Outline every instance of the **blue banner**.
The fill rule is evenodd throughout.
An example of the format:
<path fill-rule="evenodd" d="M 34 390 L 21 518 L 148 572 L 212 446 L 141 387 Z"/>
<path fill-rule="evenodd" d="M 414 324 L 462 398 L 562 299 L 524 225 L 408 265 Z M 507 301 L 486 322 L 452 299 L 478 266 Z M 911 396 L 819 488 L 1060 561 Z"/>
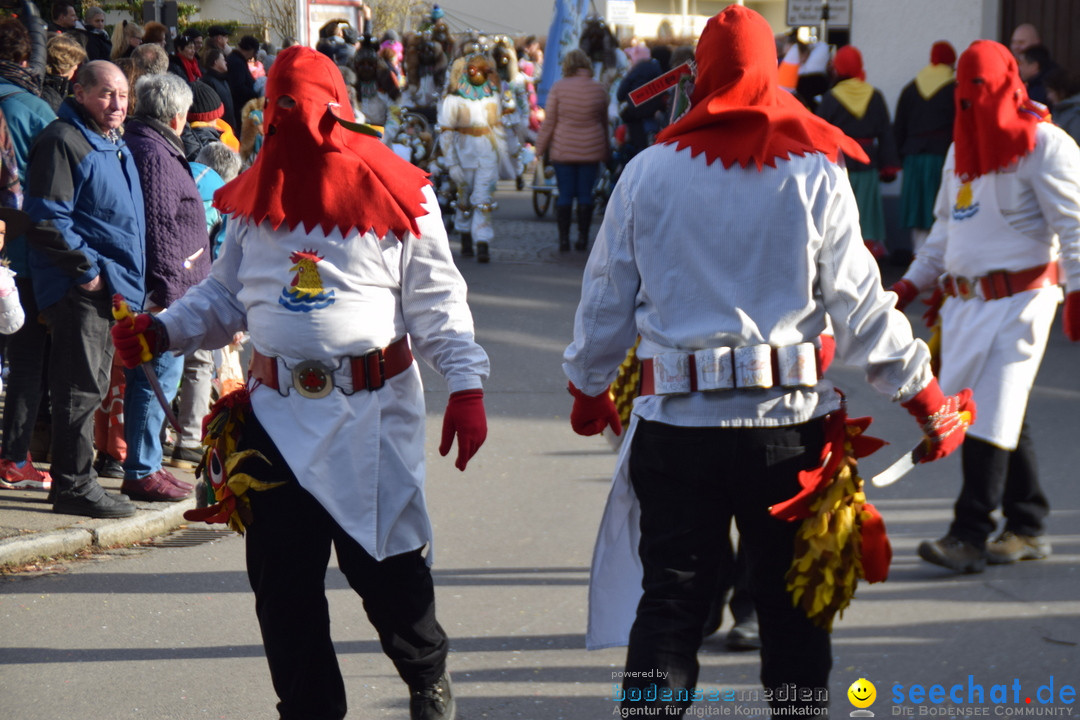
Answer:
<path fill-rule="evenodd" d="M 541 78 L 537 89 L 538 103 L 542 108 L 546 103 L 547 95 L 551 87 L 561 76 L 561 67 L 562 59 L 568 51 L 578 47 L 582 28 L 589 9 L 590 0 L 554 0 L 553 19 L 550 27 L 544 52 L 544 60 Z"/>

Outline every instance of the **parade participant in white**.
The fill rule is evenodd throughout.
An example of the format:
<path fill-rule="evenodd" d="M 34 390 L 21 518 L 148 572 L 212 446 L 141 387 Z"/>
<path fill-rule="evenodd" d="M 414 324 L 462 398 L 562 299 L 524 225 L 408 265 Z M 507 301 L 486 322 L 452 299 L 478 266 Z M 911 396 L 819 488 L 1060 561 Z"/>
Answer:
<path fill-rule="evenodd" d="M 272 461 L 263 481 L 285 481 L 281 487 L 250 493 L 252 520 L 248 527 L 248 567 L 282 718 L 345 717 L 345 693 L 330 637 L 323 582 L 331 541 L 350 584 L 360 593 L 387 652 L 412 691 L 411 718 L 423 720 L 454 717 L 446 671 L 447 637 L 435 619 L 431 575 L 421 551 L 433 539 L 424 499 L 424 402 L 420 376 L 409 347 L 445 376 L 450 391 L 440 452 L 446 455 L 456 434 L 460 446 L 456 466 L 463 470 L 486 436 L 481 384 L 488 371 L 487 355 L 474 341 L 465 285 L 452 260 L 436 201 L 423 173 L 397 157 L 374 137 L 356 132 L 341 75 L 328 58 L 307 48 L 293 47 L 278 55 L 267 83 L 267 139 L 252 168 L 216 193 L 218 209 L 232 214 L 223 248 L 210 276 L 160 316 L 160 326 L 143 322 L 135 328 L 170 350 L 185 352 L 227 344 L 235 331 L 247 329 L 255 349 L 250 390 L 254 416 L 245 423 L 240 449 L 256 448 Z M 130 343 L 131 332 L 117 336 L 118 350 Z"/>
<path fill-rule="evenodd" d="M 461 236 L 462 256 L 473 255 L 473 241 L 478 262 L 489 262 L 489 246 L 494 238 L 490 215 L 495 206 L 493 196 L 499 176 L 500 150 L 496 130 L 500 128 L 501 109 L 498 78 L 488 57 L 476 48 L 467 55 L 455 61 L 451 71 L 448 93 L 439 108 L 440 146 L 457 191 L 454 216 L 454 228 Z"/>
<path fill-rule="evenodd" d="M 1001 563 L 1045 557 L 1051 549 L 1042 537 L 1049 504 L 1038 483 L 1031 437 L 1025 420 L 1028 397 L 1042 359 L 1056 309 L 1063 296 L 1058 282 L 1063 279 L 1069 291 L 1065 317 L 1066 332 L 1076 341 L 1080 334 L 1080 150 L 1067 134 L 1044 120 L 1046 109 L 1028 100 L 1013 57 L 1002 44 L 978 40 L 961 56 L 957 70 L 955 140 L 947 156 L 930 236 L 902 280 L 894 286 L 902 305 L 939 282 L 947 297 L 942 308 L 941 382 L 946 391 L 972 386 L 981 413 L 962 449 L 964 482 L 948 534 L 939 540 L 923 542 L 918 551 L 925 560 L 962 572 L 979 572 L 988 561 Z M 987 541 L 995 526 L 990 514 L 1002 503 L 1006 522 L 1002 535 L 988 546 Z"/>
<path fill-rule="evenodd" d="M 770 690 L 793 683 L 802 688 L 827 688 L 831 656 L 828 634 L 794 606 L 783 580 L 793 558 L 796 524 L 770 517 L 769 508 L 797 494 L 799 472 L 818 466 L 826 415 L 840 408 L 840 398 L 831 383 L 809 367 L 779 359 L 802 351 L 832 324 L 840 359 L 865 369 L 873 387 L 906 406 L 934 436 L 930 460 L 958 445 L 963 429 L 943 438 L 934 424 L 955 416 L 965 397 L 944 399 L 929 368 L 929 354 L 881 286 L 876 264 L 863 246 L 853 194 L 838 160 L 839 151 L 864 158 L 854 141 L 810 113 L 777 85 L 774 41 L 767 21 L 742 6 L 730 6 L 708 22 L 695 52 L 698 70 L 690 111 L 629 164 L 614 191 L 586 270 L 573 341 L 563 356 L 575 401 L 570 423 L 578 433 L 593 434 L 620 421 L 606 390 L 637 334 L 645 381 L 634 410 L 597 544 L 590 587 L 589 647 L 629 643 L 624 688 L 656 683 L 676 697 L 623 704 L 623 708 L 681 717 L 689 703 L 676 692 L 695 688 L 698 669 L 696 655 L 720 570 L 720 537 L 727 537 L 732 516 L 738 521 L 761 628 L 763 685 Z M 688 360 L 730 357 L 736 358 L 727 373 L 697 375 Z M 761 377 L 752 377 L 742 356 L 762 354 Z M 706 391 L 706 383 L 725 384 L 731 389 Z M 767 371 L 776 357 L 780 375 Z"/>

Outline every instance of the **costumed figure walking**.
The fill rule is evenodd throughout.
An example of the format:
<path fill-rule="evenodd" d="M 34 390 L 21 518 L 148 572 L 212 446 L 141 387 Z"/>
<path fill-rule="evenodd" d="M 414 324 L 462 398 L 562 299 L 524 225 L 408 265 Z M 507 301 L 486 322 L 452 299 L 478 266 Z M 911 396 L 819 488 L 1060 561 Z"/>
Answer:
<path fill-rule="evenodd" d="M 930 370 L 930 353 L 894 306 L 895 296 L 882 288 L 876 263 L 862 243 L 855 200 L 840 155 L 866 158 L 859 146 L 778 87 L 773 33 L 764 17 L 734 4 L 708 21 L 696 49 L 697 73 L 689 111 L 629 163 L 615 188 L 585 271 L 582 295 L 564 365 L 574 400 L 570 420 L 575 432 L 588 435 L 622 426 L 607 388 L 637 335 L 643 376 L 597 541 L 590 584 L 589 648 L 629 644 L 622 687 L 624 715 L 680 717 L 688 710 L 698 678 L 697 654 L 716 589 L 732 518 L 737 521 L 762 642 L 761 679 L 774 712 L 817 713 L 827 704 L 831 621 L 852 597 L 857 579 L 882 580 L 887 572 L 889 552 L 880 517 L 867 502 L 854 460 L 881 445 L 862 433 L 870 420 L 847 420 L 841 396 L 824 374 L 832 347 L 820 337 L 832 326 L 836 351 L 846 364 L 865 368 L 870 385 L 908 409 L 927 436 L 925 461 L 943 457 L 962 442 L 966 414 L 975 412 L 967 391 L 946 398 Z"/>
<path fill-rule="evenodd" d="M 490 262 L 490 245 L 494 238 L 491 215 L 496 206 L 493 196 L 499 176 L 500 153 L 496 129 L 501 127 L 501 109 L 498 79 L 490 57 L 474 44 L 452 65 L 447 94 L 439 108 L 440 150 L 456 193 L 453 218 L 454 230 L 460 234 L 462 256 L 471 257 L 475 253 L 478 263 Z"/>
<path fill-rule="evenodd" d="M 924 242 L 934 221 L 934 202 L 941 184 L 942 167 L 952 139 L 955 111 L 954 97 L 956 52 L 948 42 L 938 41 L 931 48 L 930 61 L 902 91 L 897 106 L 894 125 L 897 146 L 903 165 L 903 182 L 901 192 L 901 224 L 910 230 L 913 253 L 917 253 Z"/>
<path fill-rule="evenodd" d="M 1066 133 L 1050 123 L 1044 107 L 1029 100 L 1011 52 L 995 41 L 976 41 L 960 57 L 956 72 L 954 141 L 946 158 L 929 238 L 902 279 L 893 287 L 904 306 L 923 289 L 940 288 L 946 298 L 940 309 L 940 377 L 945 390 L 972 386 L 980 412 L 962 447 L 963 482 L 947 535 L 918 546 L 922 559 L 958 572 L 981 572 L 987 562 L 1000 564 L 1044 558 L 1052 551 L 1044 535 L 1049 502 L 1039 483 L 1032 432 L 1026 416 L 1029 395 L 1039 369 L 1062 292 L 1058 282 L 1066 284 L 1064 327 L 1068 339 L 1080 342 L 1080 149 Z M 988 542 L 997 525 L 990 514 L 1000 507 L 1006 523 L 998 537 Z"/>
<path fill-rule="evenodd" d="M 141 343 L 158 353 L 222 347 L 246 327 L 254 350 L 248 388 L 218 401 L 207 420 L 205 464 L 217 503 L 188 513 L 189 518 L 228 523 L 245 533 L 248 573 L 281 718 L 345 718 L 347 696 L 332 642 L 324 580 L 332 544 L 347 582 L 360 595 L 385 651 L 408 686 L 412 720 L 453 719 L 455 705 L 446 668 L 448 638 L 436 618 L 430 563 L 432 532 L 424 495 L 425 402 L 414 352 L 445 376 L 450 393 L 439 452 L 446 456 L 457 437 L 457 467 L 462 470 L 487 436 L 481 383 L 488 373 L 488 357 L 476 343 L 463 279 L 455 268 L 436 200 L 424 173 L 400 159 L 367 128 L 354 122 L 342 75 L 328 57 L 311 49 L 294 45 L 278 54 L 266 83 L 266 140 L 252 167 L 216 193 L 216 207 L 230 215 L 222 252 L 207 278 L 157 316 L 142 315 L 116 326 L 113 339 L 127 366 L 138 363 Z"/>
<path fill-rule="evenodd" d="M 858 203 L 862 236 L 875 258 L 882 259 L 888 254 L 884 211 L 879 182 L 893 182 L 901 167 L 887 105 L 881 92 L 866 82 L 861 53 L 852 46 L 844 46 L 838 50 L 833 61 L 833 69 L 837 79 L 836 85 L 823 96 L 816 110 L 817 114 L 842 130 L 859 144 L 869 160 L 863 161 L 849 155 L 846 163 L 850 182 Z"/>

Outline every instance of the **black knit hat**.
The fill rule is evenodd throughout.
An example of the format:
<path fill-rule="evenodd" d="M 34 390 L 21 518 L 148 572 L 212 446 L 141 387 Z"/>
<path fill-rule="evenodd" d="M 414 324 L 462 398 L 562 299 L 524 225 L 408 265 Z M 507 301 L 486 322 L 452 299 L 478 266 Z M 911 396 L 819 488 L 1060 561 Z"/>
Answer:
<path fill-rule="evenodd" d="M 219 25 L 213 25 L 208 28 L 207 35 L 208 37 L 223 36 L 230 36 L 231 32 L 223 26 Z"/>
<path fill-rule="evenodd" d="M 224 116 L 224 107 L 220 96 L 212 87 L 202 82 L 196 82 L 191 85 L 193 93 L 193 101 L 187 115 L 188 122 L 210 122 Z"/>

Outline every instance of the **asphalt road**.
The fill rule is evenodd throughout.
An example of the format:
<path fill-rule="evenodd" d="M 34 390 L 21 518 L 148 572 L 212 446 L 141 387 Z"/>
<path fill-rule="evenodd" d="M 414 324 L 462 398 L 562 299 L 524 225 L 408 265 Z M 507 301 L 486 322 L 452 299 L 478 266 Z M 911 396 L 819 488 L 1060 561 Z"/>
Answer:
<path fill-rule="evenodd" d="M 490 430 L 487 442 L 463 474 L 435 452 L 446 394 L 440 379 L 427 370 L 429 503 L 435 527 L 435 576 L 440 620 L 452 638 L 451 666 L 462 719 L 595 720 L 612 716 L 612 674 L 622 668 L 623 650 L 584 651 L 588 564 L 615 457 L 603 439 L 577 437 L 568 427 L 570 403 L 559 362 L 570 336 L 585 255 L 557 253 L 552 216 L 536 221 L 528 193 L 501 192 L 492 264 L 462 261 L 480 341 L 492 357 L 492 375 L 485 388 Z M 943 535 L 960 482 L 956 458 L 919 468 L 893 487 L 868 492 L 885 516 L 895 554 L 889 581 L 861 589 L 833 633 L 834 663 L 830 692 L 835 716 L 851 712 L 845 691 L 859 677 L 877 685 L 876 715 L 961 717 L 1073 710 L 1067 691 L 1080 681 L 1080 491 L 1076 482 L 1080 347 L 1067 344 L 1058 325 L 1029 410 L 1046 487 L 1054 507 L 1049 528 L 1055 554 L 1046 561 L 991 568 L 981 575 L 954 576 L 915 557 L 918 541 Z M 197 536 L 189 529 L 171 537 L 175 546 L 127 548 L 41 574 L 0 577 L 0 716 L 15 720 L 246 719 L 275 717 L 274 702 L 244 568 L 242 538 L 227 534 Z M 358 601 L 335 567 L 326 578 L 335 636 L 353 718 L 407 718 L 406 690 L 383 655 Z M 894 443 L 862 463 L 867 478 L 915 443 L 919 432 L 905 412 L 874 393 L 854 370 L 839 367 L 831 371 L 848 394 L 851 415 L 874 415 L 871 432 Z M 728 652 L 713 638 L 702 649 L 702 687 L 752 693 L 757 687 L 757 655 Z M 962 702 L 912 701 L 934 684 L 962 686 Z M 739 714 L 758 705 L 716 702 L 697 706 L 708 715 Z M 985 692 L 979 703 L 967 699 L 977 689 Z M 1043 703 L 1052 684 L 1054 701 Z"/>

